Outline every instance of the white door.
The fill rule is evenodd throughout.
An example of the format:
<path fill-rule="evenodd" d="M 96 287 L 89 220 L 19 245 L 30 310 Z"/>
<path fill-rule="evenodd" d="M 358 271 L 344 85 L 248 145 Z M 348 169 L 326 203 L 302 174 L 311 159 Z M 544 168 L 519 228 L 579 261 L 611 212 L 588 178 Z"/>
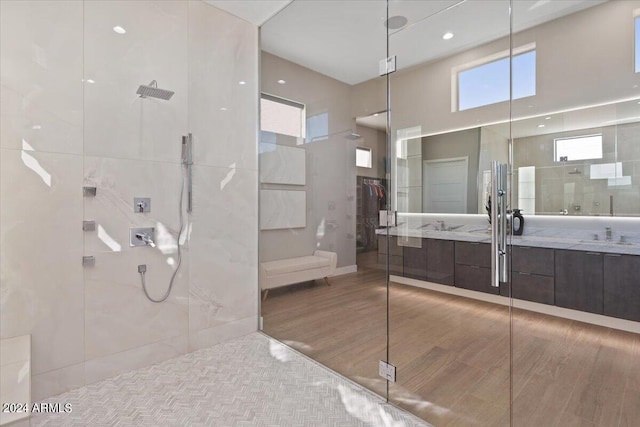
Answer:
<path fill-rule="evenodd" d="M 423 212 L 432 213 L 467 213 L 467 190 L 468 168 L 468 157 L 461 157 L 459 158 L 433 160 L 425 160 L 423 163 Z"/>

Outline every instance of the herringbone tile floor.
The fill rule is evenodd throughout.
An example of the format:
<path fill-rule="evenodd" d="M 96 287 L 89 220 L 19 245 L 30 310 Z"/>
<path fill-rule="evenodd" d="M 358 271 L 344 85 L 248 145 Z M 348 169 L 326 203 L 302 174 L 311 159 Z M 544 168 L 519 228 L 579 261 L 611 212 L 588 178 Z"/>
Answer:
<path fill-rule="evenodd" d="M 71 391 L 49 399 L 50 403 L 72 403 L 72 413 L 44 414 L 33 415 L 31 426 L 154 426 L 413 426 L 424 425 L 417 420 L 284 346 L 278 342 L 258 333 L 250 335 Z"/>

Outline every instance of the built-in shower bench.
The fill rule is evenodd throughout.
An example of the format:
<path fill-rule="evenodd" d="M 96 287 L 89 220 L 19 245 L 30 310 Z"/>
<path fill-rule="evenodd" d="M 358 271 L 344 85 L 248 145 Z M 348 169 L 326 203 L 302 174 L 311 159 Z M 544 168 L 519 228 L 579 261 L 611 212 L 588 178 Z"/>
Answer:
<path fill-rule="evenodd" d="M 323 278 L 328 286 L 330 284 L 327 278 L 335 272 L 337 264 L 337 253 L 317 250 L 310 256 L 297 257 L 260 263 L 260 280 L 261 288 L 264 292 L 263 297 L 264 301 L 267 297 L 268 293 L 270 289 Z"/>

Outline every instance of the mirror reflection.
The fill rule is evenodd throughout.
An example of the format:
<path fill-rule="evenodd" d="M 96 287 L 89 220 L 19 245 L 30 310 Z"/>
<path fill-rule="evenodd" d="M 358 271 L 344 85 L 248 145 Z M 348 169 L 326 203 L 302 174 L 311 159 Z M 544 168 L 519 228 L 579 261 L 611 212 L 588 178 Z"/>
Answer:
<path fill-rule="evenodd" d="M 638 188 L 638 168 L 640 157 L 637 142 L 640 138 L 640 100 L 632 99 L 597 106 L 540 115 L 525 119 L 397 140 L 394 160 L 397 168 L 397 211 L 411 213 L 453 213 L 484 214 L 486 209 L 491 159 L 507 162 L 509 135 L 513 135 L 513 162 L 514 172 L 512 207 L 532 215 L 640 216 L 640 192 Z M 359 122 L 367 124 L 367 117 Z"/>

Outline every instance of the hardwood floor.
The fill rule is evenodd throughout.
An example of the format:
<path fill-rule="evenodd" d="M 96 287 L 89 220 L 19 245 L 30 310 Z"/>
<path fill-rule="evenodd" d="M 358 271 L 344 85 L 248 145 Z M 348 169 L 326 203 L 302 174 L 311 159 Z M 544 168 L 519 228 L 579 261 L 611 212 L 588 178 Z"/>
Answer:
<path fill-rule="evenodd" d="M 389 310 L 389 361 L 397 367 L 397 382 L 389 385 L 389 400 L 437 426 L 501 426 L 509 424 L 510 376 L 510 327 L 512 330 L 513 426 L 640 426 L 640 335 L 633 334 L 522 310 L 509 311 L 507 307 L 394 283 L 390 287 Z M 357 382 L 386 397 L 387 383 L 378 377 L 378 361 L 386 359 L 387 339 L 387 294 L 384 272 L 370 267 L 359 267 L 358 273 L 332 278 L 330 288 L 321 281 L 314 285 L 300 285 L 272 291 L 262 306 L 265 332 Z"/>

